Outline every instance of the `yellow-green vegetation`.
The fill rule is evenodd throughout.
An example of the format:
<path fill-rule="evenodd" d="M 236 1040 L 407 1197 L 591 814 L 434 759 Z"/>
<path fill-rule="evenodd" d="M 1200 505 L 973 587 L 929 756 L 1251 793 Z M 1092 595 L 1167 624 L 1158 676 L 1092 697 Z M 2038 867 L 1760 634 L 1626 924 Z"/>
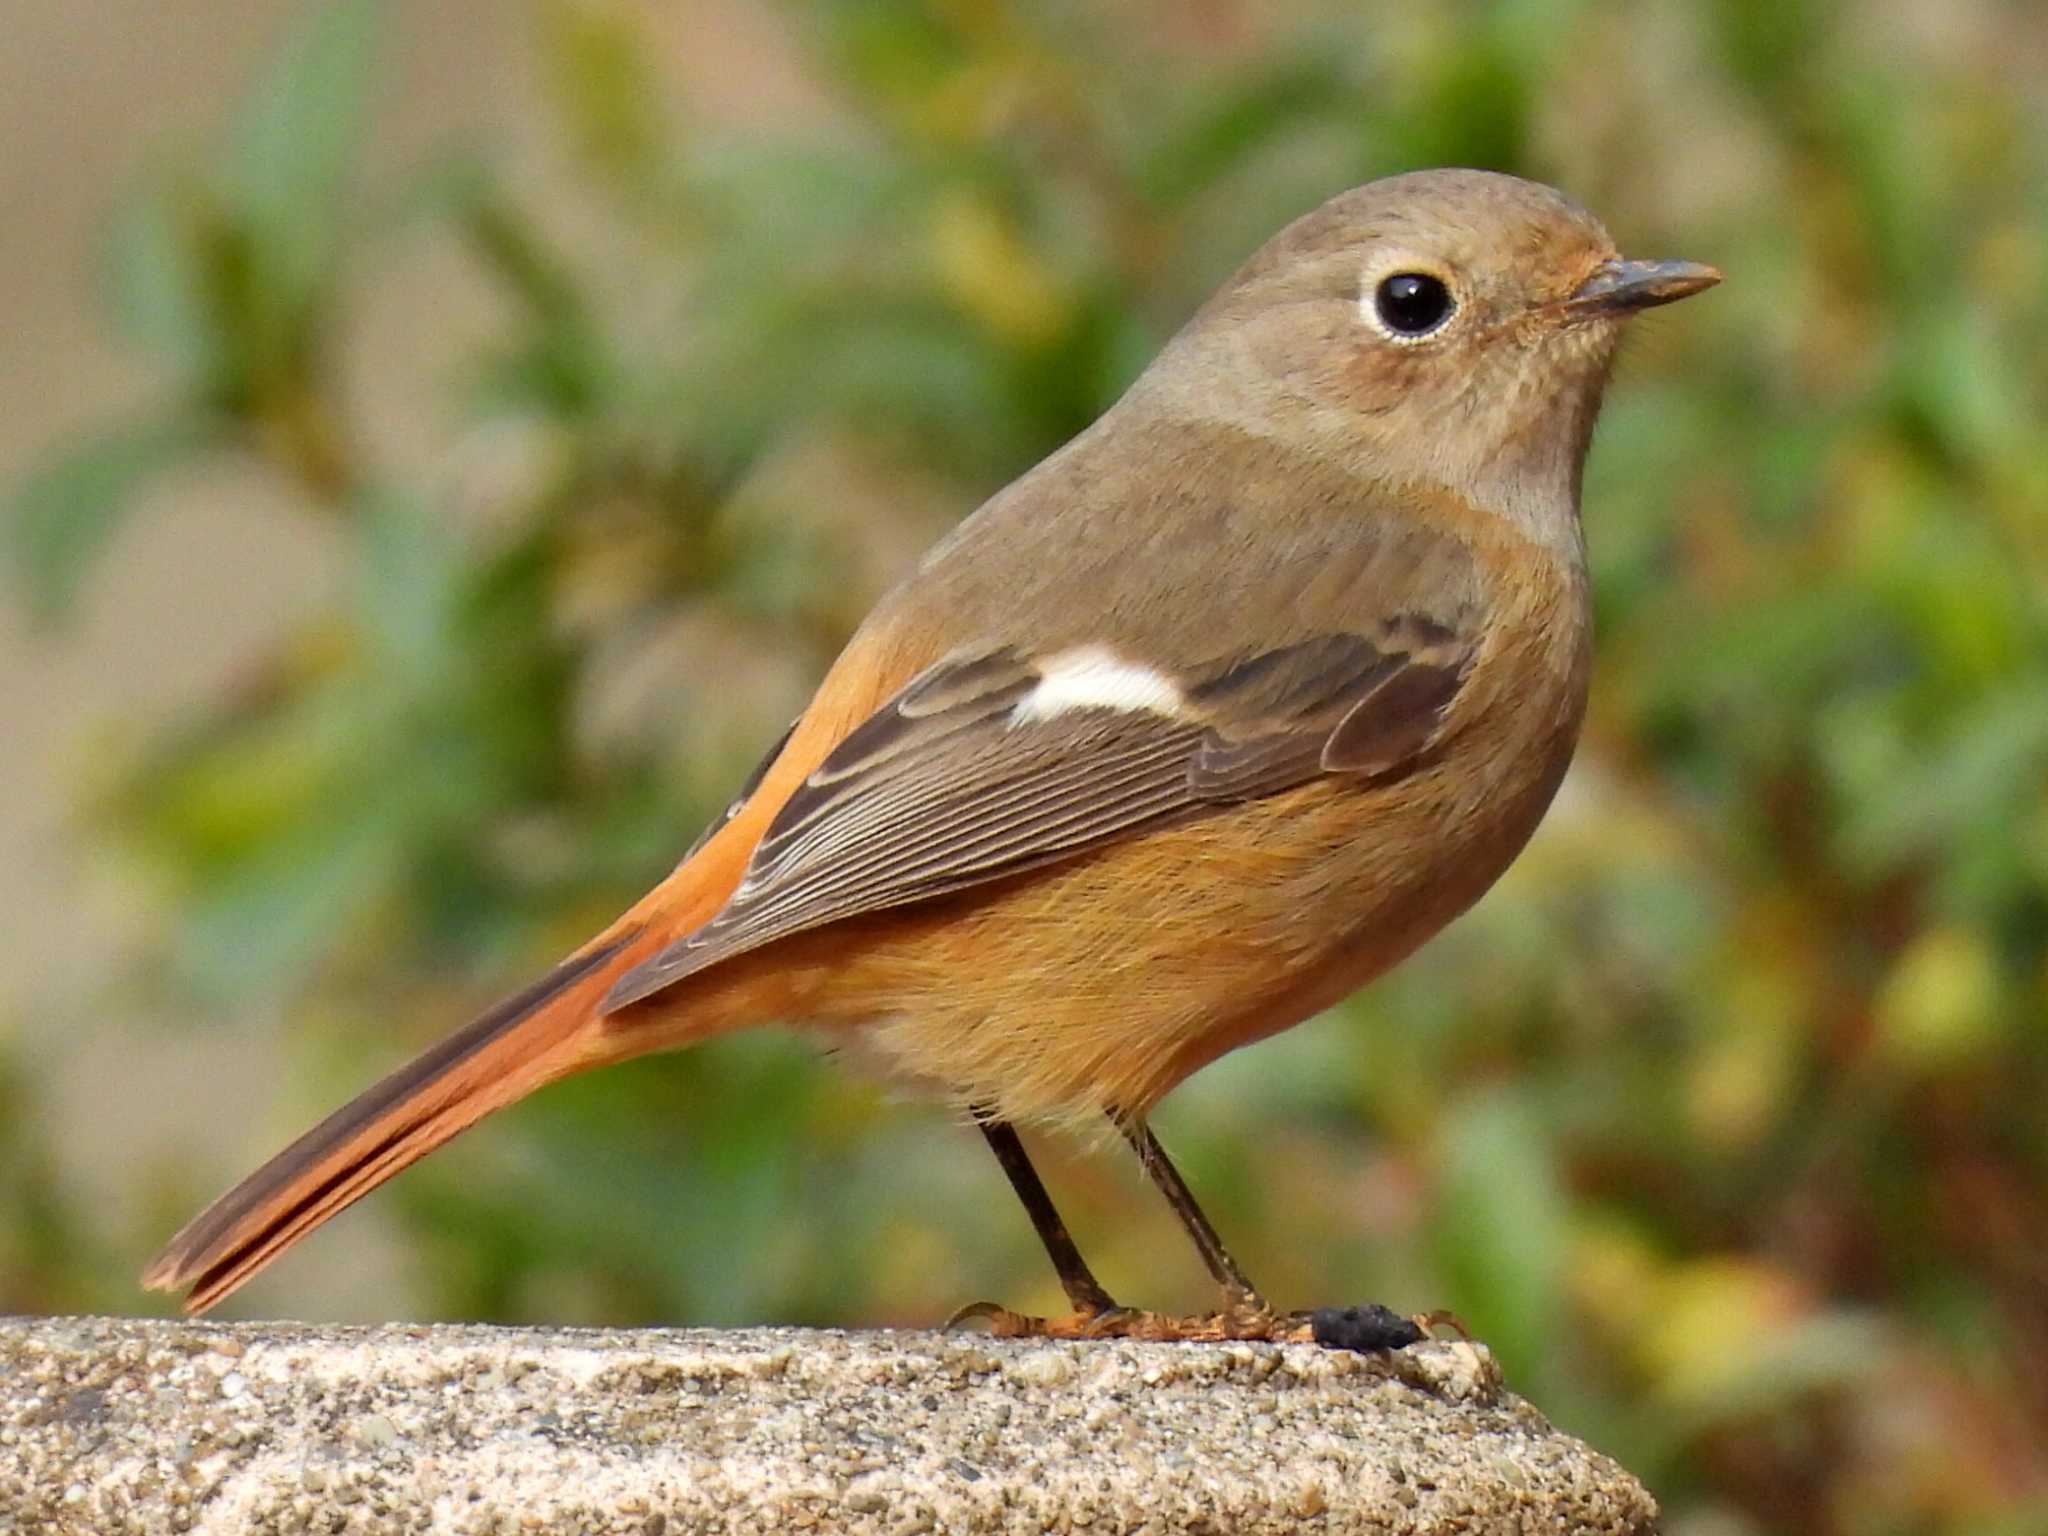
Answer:
<path fill-rule="evenodd" d="M 155 880 L 177 915 L 159 984 L 192 1003 L 281 996 L 306 1034 L 293 1053 L 335 1099 L 575 942 L 667 869 L 782 724 L 880 585 L 938 529 L 1099 413 L 1182 316 L 1264 235 L 1342 186 L 1421 164 L 1474 163 L 1552 180 L 1598 211 L 1632 253 L 1713 261 L 1729 278 L 1711 299 L 1646 321 L 1611 402 L 1586 489 L 1600 628 L 1594 706 L 1575 774 L 1530 853 L 1475 914 L 1339 1015 L 1220 1064 L 1170 1101 L 1162 1126 L 1246 1263 L 1282 1304 L 1361 1299 L 1455 1310 L 1498 1349 L 1517 1388 L 1646 1477 L 1676 1531 L 2021 1533 L 2048 1522 L 2048 99 L 2048 13 L 1979 1 L 1620 3 L 1083 5 L 819 0 L 783 11 L 825 96 L 824 126 L 735 133 L 666 94 L 632 9 L 560 0 L 536 32 L 575 198 L 533 198 L 489 147 L 426 166 L 400 207 L 362 205 L 350 173 L 377 79 L 373 9 L 318 6 L 213 155 L 133 196 L 113 223 L 116 313 L 162 368 L 161 408 L 54 462 L 19 490 L 11 528 L 27 600 L 53 621 L 139 488 L 196 453 L 269 462 L 354 552 L 361 583 L 251 670 L 251 684 L 141 744 L 90 808 L 89 826 Z M 757 1040 L 569 1082 L 384 1193 L 434 1263 L 436 1310 L 467 1319 L 929 1322 L 976 1295 L 1055 1306 L 1032 1236 L 977 1147 L 781 1042 Z M 409 477 L 367 451 L 335 367 L 351 308 L 395 245 L 424 239 L 459 247 L 497 293 L 495 333 L 449 386 L 444 446 L 463 476 Z M 0 1191 L 0 1307 L 133 1306 L 83 1255 L 37 1150 L 31 1067 L 0 1037 L 0 1147 L 22 1175 Z M 1162 1211 L 1110 1156 L 1052 1170 L 1107 1282 L 1135 1302 L 1195 1306 L 1207 1293 Z M 164 1231 L 210 1190 L 161 1172 Z"/>

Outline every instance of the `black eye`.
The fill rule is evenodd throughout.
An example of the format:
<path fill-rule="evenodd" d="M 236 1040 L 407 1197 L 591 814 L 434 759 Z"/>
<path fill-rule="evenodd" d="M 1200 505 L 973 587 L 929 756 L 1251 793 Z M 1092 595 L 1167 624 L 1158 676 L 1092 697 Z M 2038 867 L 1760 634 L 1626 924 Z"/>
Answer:
<path fill-rule="evenodd" d="M 1421 337 L 1441 326 L 1455 307 L 1446 285 L 1439 278 L 1425 273 L 1404 272 L 1394 274 L 1382 280 L 1375 291 L 1375 310 L 1381 322 L 1394 334 L 1405 337 Z"/>

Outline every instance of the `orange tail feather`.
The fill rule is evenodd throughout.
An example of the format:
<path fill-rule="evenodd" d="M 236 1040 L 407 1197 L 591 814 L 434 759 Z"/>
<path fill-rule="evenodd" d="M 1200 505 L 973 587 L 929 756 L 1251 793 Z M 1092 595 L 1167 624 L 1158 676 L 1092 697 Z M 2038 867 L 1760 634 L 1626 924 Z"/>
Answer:
<path fill-rule="evenodd" d="M 501 1004 L 366 1091 L 285 1148 L 189 1222 L 148 1266 L 142 1282 L 153 1289 L 190 1289 L 185 1309 L 196 1314 L 213 1306 L 334 1215 L 486 1115 L 596 1060 L 602 1036 L 590 1028 L 608 986 L 651 945 L 634 931 L 615 929 L 531 987 Z"/>

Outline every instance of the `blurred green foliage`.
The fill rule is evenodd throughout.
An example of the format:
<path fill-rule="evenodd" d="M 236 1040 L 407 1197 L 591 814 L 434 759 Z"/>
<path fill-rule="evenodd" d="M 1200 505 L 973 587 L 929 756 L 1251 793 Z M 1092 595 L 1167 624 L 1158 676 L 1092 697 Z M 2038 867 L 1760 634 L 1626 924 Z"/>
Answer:
<path fill-rule="evenodd" d="M 1244 1260 L 1282 1303 L 1370 1297 L 1457 1311 L 1497 1347 L 1522 1390 L 1649 1478 L 1677 1530 L 2014 1533 L 2048 1522 L 2048 99 L 2025 63 L 2048 47 L 2048 21 L 2026 6 L 1731 0 L 1695 7 L 1533 0 L 1360 15 L 1332 4 L 1156 6 L 813 0 L 784 9 L 831 119 L 787 136 L 723 130 L 674 97 L 632 7 L 553 0 L 536 34 L 574 204 L 536 197 L 488 151 L 427 166 L 398 207 L 364 205 L 351 170 L 373 97 L 378 12 L 361 2 L 316 6 L 213 154 L 128 201 L 110 243 L 113 313 L 163 370 L 161 405 L 58 458 L 19 491 L 10 530 L 26 601 L 57 623 L 140 488 L 194 454 L 243 454 L 272 467 L 354 553 L 355 596 L 282 643 L 242 688 L 142 744 L 90 811 L 171 904 L 177 995 L 210 1003 L 290 997 L 321 1092 L 339 1096 L 588 932 L 664 872 L 786 718 L 884 581 L 935 531 L 1098 414 L 1193 304 L 1268 232 L 1341 187 L 1421 163 L 1478 163 L 1558 181 L 1602 214 L 1630 251 L 1718 262 L 1726 287 L 1649 325 L 1615 390 L 1586 489 L 1600 627 L 1596 700 L 1577 771 L 1530 854 L 1474 915 L 1340 1015 L 1217 1066 L 1169 1104 L 1164 1125 Z M 932 1125 L 774 1040 L 610 1071 L 551 1091 L 383 1194 L 431 1257 L 436 1311 L 483 1318 L 931 1322 L 974 1294 L 1053 1305 L 1029 1231 L 975 1148 L 909 1155 Z M 410 478 L 369 454 L 338 372 L 351 306 L 395 245 L 424 238 L 457 245 L 500 298 L 496 334 L 451 385 L 442 480 Z M 1109 1159 L 1060 1163 L 1054 1179 L 1118 1293 L 1164 1306 L 1206 1299 L 1168 1221 Z M 0 1270 L 21 1306 L 107 1294 L 40 1169 L 31 1113 L 1 1113 L 18 1186 L 0 1192 Z M 0 1045 L 0 1108 L 29 1101 L 36 1079 Z M 165 1227 L 205 1188 L 163 1191 Z"/>

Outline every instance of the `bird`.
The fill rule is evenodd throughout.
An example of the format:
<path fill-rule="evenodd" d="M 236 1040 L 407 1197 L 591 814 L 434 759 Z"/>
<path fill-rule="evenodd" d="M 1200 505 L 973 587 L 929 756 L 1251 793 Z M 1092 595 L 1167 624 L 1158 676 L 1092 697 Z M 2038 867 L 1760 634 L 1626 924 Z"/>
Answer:
<path fill-rule="evenodd" d="M 1221 1055 L 1303 1022 L 1396 965 L 1479 898 L 1525 846 L 1567 771 L 1587 701 L 1592 636 L 1579 493 L 1597 416 L 1629 319 L 1717 284 L 1712 266 L 1624 257 L 1596 217 L 1551 187 L 1493 171 L 1442 169 L 1397 174 L 1341 193 L 1286 226 L 1248 259 L 1098 420 L 982 504 L 884 595 L 729 807 L 660 883 L 560 965 L 323 1119 L 191 1220 L 147 1267 L 143 1281 L 207 1310 L 359 1198 L 485 1116 L 566 1075 L 763 1026 L 795 1024 L 958 1110 L 980 1128 L 1046 1248 L 1073 1314 L 1045 1319 L 983 1305 L 997 1333 L 1243 1338 L 1300 1324 L 1272 1310 L 1221 1241 L 1148 1125 L 1164 1094 Z M 1019 1125 L 1120 1133 L 1169 1202 L 1222 1293 L 1220 1312 L 1181 1322 L 1117 1304 L 1084 1260 L 1022 1146 Z"/>

